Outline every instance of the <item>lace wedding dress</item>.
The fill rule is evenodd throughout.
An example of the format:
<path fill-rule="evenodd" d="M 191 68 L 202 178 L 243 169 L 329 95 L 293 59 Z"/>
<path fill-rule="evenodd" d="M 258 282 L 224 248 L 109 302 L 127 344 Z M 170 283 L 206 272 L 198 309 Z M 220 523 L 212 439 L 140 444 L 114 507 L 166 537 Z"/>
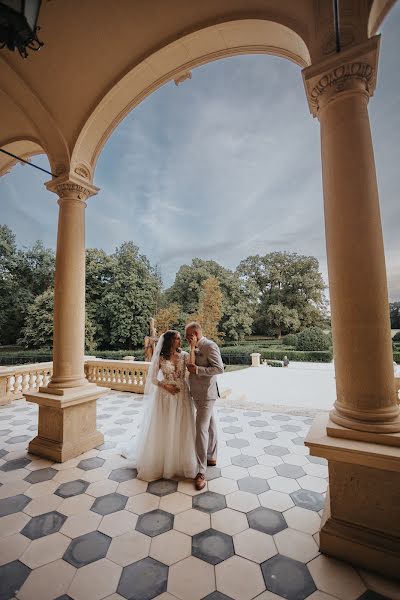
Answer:
<path fill-rule="evenodd" d="M 195 420 L 194 407 L 189 390 L 186 373 L 186 365 L 189 355 L 182 351 L 179 356 L 176 364 L 170 360 L 159 356 L 163 341 L 160 337 L 148 374 L 144 397 L 144 413 L 137 437 L 130 448 L 123 452 L 123 455 L 132 460 L 138 471 L 138 477 L 148 481 L 161 478 L 170 478 L 179 476 L 187 478 L 194 478 L 197 473 L 197 462 L 195 448 Z M 178 393 L 172 394 L 157 385 L 158 381 L 174 384 L 180 389 Z"/>

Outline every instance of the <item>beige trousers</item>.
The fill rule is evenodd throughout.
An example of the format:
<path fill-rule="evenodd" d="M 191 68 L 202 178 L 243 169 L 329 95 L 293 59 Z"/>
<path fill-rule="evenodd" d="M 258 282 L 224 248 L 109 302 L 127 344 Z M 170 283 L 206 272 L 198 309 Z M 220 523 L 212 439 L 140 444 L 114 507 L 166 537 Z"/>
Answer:
<path fill-rule="evenodd" d="M 196 451 L 199 468 L 199 472 L 205 474 L 207 467 L 207 460 L 217 461 L 217 432 L 216 423 L 213 412 L 215 400 L 194 400 L 197 412 L 196 413 Z"/>

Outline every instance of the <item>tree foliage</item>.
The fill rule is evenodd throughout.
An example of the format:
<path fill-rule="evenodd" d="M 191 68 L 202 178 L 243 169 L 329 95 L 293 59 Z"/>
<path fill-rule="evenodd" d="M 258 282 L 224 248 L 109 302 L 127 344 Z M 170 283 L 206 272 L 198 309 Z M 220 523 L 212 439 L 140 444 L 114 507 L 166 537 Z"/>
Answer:
<path fill-rule="evenodd" d="M 222 314 L 222 307 L 223 297 L 218 279 L 215 277 L 209 277 L 202 283 L 199 301 L 198 312 L 188 317 L 188 321 L 195 320 L 201 324 L 204 335 L 218 343 L 222 343 L 223 335 L 218 329 Z"/>
<path fill-rule="evenodd" d="M 176 303 L 172 303 L 166 307 L 159 310 L 155 318 L 157 331 L 159 335 L 170 329 L 178 329 L 180 325 L 180 321 L 182 310 L 181 306 Z"/>
<path fill-rule="evenodd" d="M 330 337 L 323 332 L 323 330 L 317 327 L 311 327 L 305 329 L 297 335 L 297 351 L 328 351 L 331 344 Z"/>
<path fill-rule="evenodd" d="M 317 259 L 311 256 L 303 256 L 296 253 L 282 252 L 272 252 L 263 256 L 257 255 L 248 257 L 239 264 L 237 272 L 245 289 L 255 286 L 257 290 L 258 302 L 254 323 L 254 329 L 256 333 L 263 334 L 295 332 L 302 328 L 318 324 L 326 317 L 326 300 L 324 294 L 325 287 Z"/>
<path fill-rule="evenodd" d="M 390 316 L 391 328 L 394 329 L 400 329 L 400 302 L 393 302 L 389 304 L 390 312 Z"/>
<path fill-rule="evenodd" d="M 256 289 L 249 286 L 245 289 L 238 275 L 220 265 L 214 261 L 195 258 L 190 265 L 182 265 L 176 275 L 174 283 L 165 293 L 166 304 L 174 302 L 181 304 L 183 312 L 187 314 L 193 314 L 198 312 L 202 285 L 205 280 L 212 277 L 218 280 L 222 296 L 221 317 L 218 327 L 219 331 L 223 333 L 226 339 L 233 340 L 239 340 L 250 334 L 253 320 L 253 314 L 256 304 Z"/>

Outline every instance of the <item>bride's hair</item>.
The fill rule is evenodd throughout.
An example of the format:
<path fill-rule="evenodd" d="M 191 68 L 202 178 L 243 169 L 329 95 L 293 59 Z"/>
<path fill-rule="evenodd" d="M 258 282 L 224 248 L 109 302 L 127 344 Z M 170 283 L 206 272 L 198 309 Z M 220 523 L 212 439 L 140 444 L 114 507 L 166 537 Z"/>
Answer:
<path fill-rule="evenodd" d="M 162 347 L 160 352 L 160 356 L 164 358 L 169 359 L 171 356 L 173 348 L 173 344 L 175 339 L 177 335 L 180 335 L 178 331 L 174 330 L 168 330 L 162 335 L 164 335 L 164 339 Z"/>

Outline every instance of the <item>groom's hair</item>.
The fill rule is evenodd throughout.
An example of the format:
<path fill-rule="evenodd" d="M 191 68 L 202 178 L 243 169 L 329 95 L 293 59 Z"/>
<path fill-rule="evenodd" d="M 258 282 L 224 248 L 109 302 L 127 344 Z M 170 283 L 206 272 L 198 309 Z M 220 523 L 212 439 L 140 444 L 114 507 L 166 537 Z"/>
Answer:
<path fill-rule="evenodd" d="M 193 322 L 188 323 L 185 328 L 185 333 L 186 333 L 188 329 L 194 329 L 197 333 L 201 333 L 202 331 L 202 329 L 200 323 L 196 321 L 191 321 Z"/>

